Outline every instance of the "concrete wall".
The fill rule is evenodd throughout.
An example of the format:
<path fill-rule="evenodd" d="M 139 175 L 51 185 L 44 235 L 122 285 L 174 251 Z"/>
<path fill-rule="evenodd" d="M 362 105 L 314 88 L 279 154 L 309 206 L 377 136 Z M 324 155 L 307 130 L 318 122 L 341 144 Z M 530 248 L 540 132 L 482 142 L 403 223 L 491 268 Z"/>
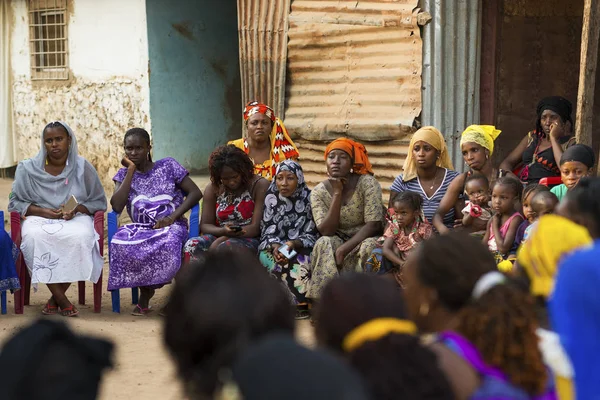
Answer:
<path fill-rule="evenodd" d="M 148 60 L 145 0 L 71 0 L 68 18 L 70 79 L 66 81 L 30 81 L 30 70 L 28 14 L 26 0 L 11 0 L 13 27 L 11 41 L 14 116 L 20 159 L 31 157 L 37 153 L 41 144 L 40 137 L 43 127 L 49 122 L 60 119 L 66 122 L 73 128 L 78 140 L 79 152 L 96 167 L 109 196 L 112 192 L 112 177 L 118 168 L 123 154 L 122 142 L 125 131 L 135 125 L 150 129 L 149 106 Z"/>

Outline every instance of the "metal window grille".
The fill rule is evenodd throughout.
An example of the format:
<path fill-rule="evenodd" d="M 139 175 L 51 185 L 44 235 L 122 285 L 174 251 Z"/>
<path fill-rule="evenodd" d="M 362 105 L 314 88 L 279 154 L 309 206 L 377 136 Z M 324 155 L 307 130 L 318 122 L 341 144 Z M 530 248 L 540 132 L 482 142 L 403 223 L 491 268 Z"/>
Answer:
<path fill-rule="evenodd" d="M 65 80 L 69 79 L 68 60 L 67 9 L 67 0 L 29 0 L 29 27 L 31 70 L 31 80 Z"/>

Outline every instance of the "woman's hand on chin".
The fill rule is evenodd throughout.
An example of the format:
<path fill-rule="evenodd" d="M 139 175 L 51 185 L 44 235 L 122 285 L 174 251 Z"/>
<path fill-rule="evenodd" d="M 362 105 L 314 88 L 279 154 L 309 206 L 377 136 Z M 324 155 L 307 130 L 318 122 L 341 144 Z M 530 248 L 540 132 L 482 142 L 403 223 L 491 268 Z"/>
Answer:
<path fill-rule="evenodd" d="M 328 179 L 332 188 L 332 193 L 337 194 L 341 194 L 345 185 L 347 182 L 347 178 L 333 178 L 331 177 Z"/>

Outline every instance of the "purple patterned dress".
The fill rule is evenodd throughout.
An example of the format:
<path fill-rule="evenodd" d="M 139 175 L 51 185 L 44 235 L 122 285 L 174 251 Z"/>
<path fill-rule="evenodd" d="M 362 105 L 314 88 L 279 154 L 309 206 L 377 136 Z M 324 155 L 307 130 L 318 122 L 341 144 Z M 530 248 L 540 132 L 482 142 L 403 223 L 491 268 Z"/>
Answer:
<path fill-rule="evenodd" d="M 127 206 L 127 211 L 133 223 L 120 227 L 112 239 L 110 246 L 110 270 L 108 282 L 108 290 L 148 286 L 156 288 L 171 282 L 182 264 L 182 248 L 188 234 L 186 218 L 181 218 L 170 226 L 159 229 L 152 228 L 156 221 L 169 215 L 184 202 L 185 193 L 176 186 L 188 175 L 188 171 L 172 158 L 166 158 L 155 162 L 154 167 L 146 173 L 135 172 L 132 181 Z M 121 168 L 112 180 L 122 182 L 126 176 L 127 168 Z"/>

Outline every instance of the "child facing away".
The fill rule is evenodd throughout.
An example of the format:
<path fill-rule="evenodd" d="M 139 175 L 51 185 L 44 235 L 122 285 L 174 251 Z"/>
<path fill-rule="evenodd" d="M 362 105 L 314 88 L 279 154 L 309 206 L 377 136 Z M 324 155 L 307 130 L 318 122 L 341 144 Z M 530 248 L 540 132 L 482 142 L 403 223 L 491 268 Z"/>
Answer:
<path fill-rule="evenodd" d="M 490 198 L 489 182 L 486 176 L 479 173 L 470 175 L 466 178 L 465 187 L 465 193 L 468 198 L 466 205 L 462 211 L 463 216 L 462 221 L 462 225 L 473 235 L 483 237 L 485 234 L 485 230 L 479 231 L 475 231 L 475 226 L 474 222 L 477 220 L 485 222 L 486 227 L 488 222 L 492 217 L 491 209 L 489 204 Z"/>
<path fill-rule="evenodd" d="M 560 160 L 560 168 L 562 184 L 552 188 L 551 192 L 555 194 L 560 202 L 566 193 L 576 187 L 582 177 L 589 176 L 593 171 L 593 167 L 595 163 L 595 157 L 593 149 L 589 146 L 582 144 L 576 144 L 566 149 L 563 153 Z"/>
<path fill-rule="evenodd" d="M 534 222 L 535 216 L 531 206 L 531 203 L 534 196 L 541 192 L 549 192 L 550 190 L 547 186 L 541 185 L 537 183 L 531 183 L 524 188 L 522 196 L 522 201 L 523 215 L 525 219 L 519 226 L 516 236 L 515 241 L 515 246 L 520 246 L 523 241 L 526 229 Z"/>
<path fill-rule="evenodd" d="M 517 246 L 515 246 L 515 239 L 518 227 L 525 220 L 517 208 L 520 203 L 520 199 L 522 191 L 522 186 L 521 182 L 511 177 L 502 177 L 496 181 L 492 193 L 492 207 L 494 214 L 488 224 L 488 228 L 483 240 L 496 260 L 499 269 L 506 273 L 512 270 L 512 266 L 516 257 Z"/>
<path fill-rule="evenodd" d="M 559 202 L 557 196 L 549 191 L 541 191 L 533 196 L 531 202 L 531 206 L 533 217 L 533 221 L 525 230 L 523 240 L 522 242 L 526 242 L 537 225 L 538 220 L 545 215 L 553 214 Z"/>
<path fill-rule="evenodd" d="M 423 201 L 421 195 L 414 192 L 406 191 L 400 193 L 393 201 L 392 208 L 388 209 L 387 224 L 383 236 L 379 238 L 377 246 L 365 266 L 365 271 L 384 275 L 389 274 L 394 277 L 398 284 L 403 288 L 402 268 L 406 261 L 408 254 L 421 242 L 430 238 L 433 233 L 433 226 L 424 219 L 422 209 Z"/>

